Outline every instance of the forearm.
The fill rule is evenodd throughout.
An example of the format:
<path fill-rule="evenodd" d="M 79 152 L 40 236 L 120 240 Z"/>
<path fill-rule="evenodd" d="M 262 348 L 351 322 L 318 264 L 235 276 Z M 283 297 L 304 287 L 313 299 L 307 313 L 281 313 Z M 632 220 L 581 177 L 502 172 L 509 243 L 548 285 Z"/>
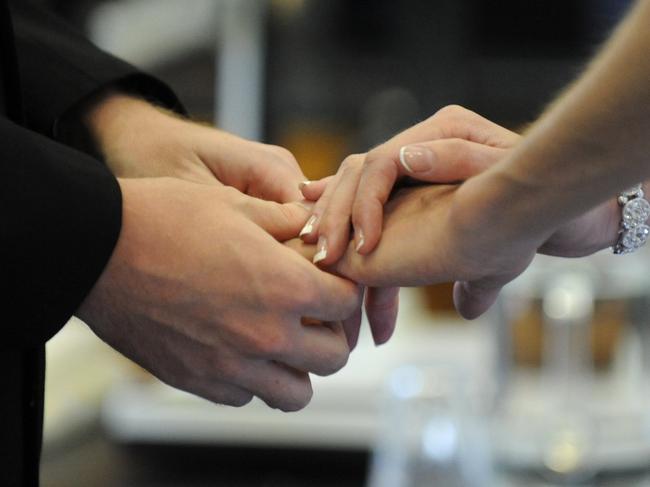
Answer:
<path fill-rule="evenodd" d="M 554 229 L 608 199 L 621 190 L 650 177 L 650 111 L 647 107 L 650 99 L 650 58 L 647 54 L 650 44 L 650 1 L 642 0 L 583 76 L 548 110 L 526 135 L 507 159 L 470 181 L 467 193 L 483 194 L 478 199 L 492 221 L 506 220 L 500 228 L 514 235 L 524 233 L 532 238 L 548 236 Z"/>

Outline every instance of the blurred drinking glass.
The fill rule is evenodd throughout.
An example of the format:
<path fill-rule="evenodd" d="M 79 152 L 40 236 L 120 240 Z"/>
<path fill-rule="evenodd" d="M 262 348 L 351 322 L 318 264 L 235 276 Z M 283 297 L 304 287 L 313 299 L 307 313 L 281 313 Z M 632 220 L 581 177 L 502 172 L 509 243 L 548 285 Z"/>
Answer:
<path fill-rule="evenodd" d="M 369 487 L 419 487 L 426 486 L 469 487 L 490 485 L 490 462 L 488 452 L 476 389 L 463 371 L 451 365 L 430 365 L 405 365 L 392 373 L 387 381 L 382 419 L 382 425 L 372 463 L 369 482 Z"/>

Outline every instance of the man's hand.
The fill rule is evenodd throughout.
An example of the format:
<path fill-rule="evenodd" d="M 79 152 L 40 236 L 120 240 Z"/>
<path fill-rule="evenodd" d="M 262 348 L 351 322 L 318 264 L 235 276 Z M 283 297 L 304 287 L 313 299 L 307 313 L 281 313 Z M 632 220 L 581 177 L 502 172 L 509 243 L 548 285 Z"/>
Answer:
<path fill-rule="evenodd" d="M 256 394 L 270 406 L 286 410 L 300 409 L 309 402 L 312 392 L 308 372 L 324 375 L 338 371 L 347 361 L 349 349 L 341 321 L 353 314 L 359 305 L 357 284 L 321 271 L 292 250 L 279 243 L 296 235 L 308 214 L 300 205 L 272 203 L 249 197 L 232 188 L 194 183 L 171 178 L 120 179 L 123 195 L 123 226 L 117 246 L 105 270 L 77 313 L 106 342 L 169 384 L 219 403 L 242 406 Z"/>
<path fill-rule="evenodd" d="M 284 148 L 246 140 L 208 126 L 182 119 L 139 99 L 119 94 L 109 94 L 86 110 L 85 123 L 115 176 L 126 178 L 168 176 L 209 184 L 221 184 L 234 187 L 246 194 L 270 201 L 287 202 L 303 199 L 297 185 L 306 179 L 292 154 Z"/>

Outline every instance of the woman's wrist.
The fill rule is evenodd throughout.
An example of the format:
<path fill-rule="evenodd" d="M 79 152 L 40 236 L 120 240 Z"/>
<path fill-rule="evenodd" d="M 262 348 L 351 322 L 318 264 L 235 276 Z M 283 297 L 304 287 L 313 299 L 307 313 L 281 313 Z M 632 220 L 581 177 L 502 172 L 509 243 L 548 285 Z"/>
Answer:
<path fill-rule="evenodd" d="M 527 246 L 542 243 L 554 230 L 553 220 L 549 219 L 544 213 L 539 211 L 546 197 L 545 191 L 512 177 L 506 172 L 494 168 L 468 180 L 460 186 L 456 204 L 459 208 L 459 220 L 470 222 L 472 227 L 481 228 L 481 240 L 492 241 L 496 244 L 505 245 L 516 242 Z"/>

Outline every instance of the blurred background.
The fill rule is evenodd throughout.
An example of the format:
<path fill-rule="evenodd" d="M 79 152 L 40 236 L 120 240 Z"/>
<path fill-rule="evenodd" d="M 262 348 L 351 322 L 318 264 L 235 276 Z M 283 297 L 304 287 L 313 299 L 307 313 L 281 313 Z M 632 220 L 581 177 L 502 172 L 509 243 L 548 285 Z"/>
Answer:
<path fill-rule="evenodd" d="M 650 257 L 642 252 L 622 259 L 604 255 L 572 262 L 541 258 L 507 290 L 490 314 L 470 324 L 459 319 L 453 311 L 449 285 L 403 291 L 398 329 L 391 343 L 376 349 L 364 325 L 360 344 L 345 370 L 329 378 L 314 378 L 315 398 L 306 410 L 291 415 L 268 410 L 258 401 L 242 409 L 222 408 L 166 387 L 101 343 L 81 322 L 73 320 L 48 345 L 47 391 L 42 486 L 107 486 L 425 486 L 650 485 L 650 407 L 647 403 L 650 349 L 647 269 Z M 84 31 L 98 45 L 159 76 L 174 88 L 192 116 L 243 136 L 285 146 L 293 152 L 310 179 L 332 174 L 347 154 L 365 150 L 450 103 L 461 104 L 513 130 L 522 130 L 581 70 L 629 5 L 629 0 L 542 0 L 489 2 L 465 0 L 351 2 L 342 0 L 113 0 L 41 0 Z"/>

